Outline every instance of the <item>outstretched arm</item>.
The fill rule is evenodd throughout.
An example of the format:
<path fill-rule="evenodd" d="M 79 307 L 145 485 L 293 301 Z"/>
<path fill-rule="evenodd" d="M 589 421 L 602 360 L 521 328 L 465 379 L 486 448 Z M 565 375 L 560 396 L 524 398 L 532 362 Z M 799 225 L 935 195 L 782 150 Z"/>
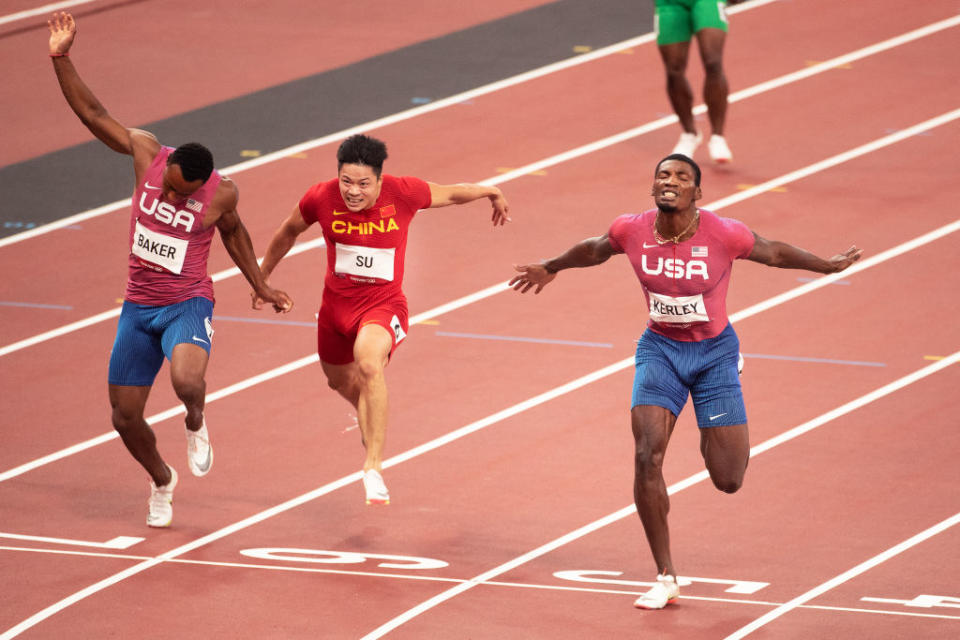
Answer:
<path fill-rule="evenodd" d="M 277 312 L 289 312 L 294 303 L 285 292 L 271 288 L 266 282 L 266 278 L 258 265 L 249 234 L 242 222 L 236 209 L 237 196 L 236 187 L 231 185 L 232 206 L 227 205 L 216 223 L 225 247 L 232 259 L 254 290 L 256 296 L 262 301 L 269 301 Z"/>
<path fill-rule="evenodd" d="M 72 15 L 66 12 L 54 13 L 48 24 L 50 30 L 49 47 L 50 56 L 63 94 L 69 105 L 86 127 L 100 140 L 115 151 L 129 155 L 134 154 L 134 143 L 129 130 L 111 116 L 79 76 L 68 54 L 77 33 L 77 27 Z M 159 145 L 153 138 L 153 142 L 159 149 Z"/>
<path fill-rule="evenodd" d="M 617 252 L 609 241 L 608 233 L 601 236 L 586 239 L 578 243 L 559 256 L 538 263 L 523 265 L 513 265 L 520 274 L 511 279 L 509 283 L 517 292 L 525 293 L 532 287 L 537 287 L 533 293 L 537 294 L 556 277 L 557 272 L 563 269 L 588 267 L 601 264 Z"/>
<path fill-rule="evenodd" d="M 849 267 L 862 256 L 863 251 L 853 245 L 847 250 L 828 259 L 821 258 L 807 251 L 780 241 L 767 240 L 754 232 L 755 240 L 753 250 L 747 259 L 774 267 L 793 269 L 801 269 L 826 274 L 842 271 Z"/>
<path fill-rule="evenodd" d="M 309 226 L 304 220 L 298 204 L 277 230 L 269 244 L 260 267 L 264 280 L 268 279 L 281 260 L 293 246 L 298 236 L 305 231 Z M 264 300 L 255 289 L 251 295 L 253 309 L 261 309 Z"/>
<path fill-rule="evenodd" d="M 431 203 L 430 208 L 442 207 L 454 204 L 464 204 L 484 197 L 489 198 L 493 207 L 492 221 L 495 226 L 504 224 L 511 220 L 508 216 L 508 204 L 500 189 L 495 186 L 463 183 L 450 185 L 441 185 L 428 182 L 431 193 Z"/>

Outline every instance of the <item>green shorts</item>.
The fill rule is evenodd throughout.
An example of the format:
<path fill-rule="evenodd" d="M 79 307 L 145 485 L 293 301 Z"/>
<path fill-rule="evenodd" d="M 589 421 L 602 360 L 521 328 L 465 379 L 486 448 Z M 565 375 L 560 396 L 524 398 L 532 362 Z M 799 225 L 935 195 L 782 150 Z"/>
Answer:
<path fill-rule="evenodd" d="M 655 28 L 658 46 L 682 42 L 689 42 L 694 34 L 705 28 L 714 28 L 728 31 L 728 24 L 725 9 L 727 0 L 655 0 Z"/>

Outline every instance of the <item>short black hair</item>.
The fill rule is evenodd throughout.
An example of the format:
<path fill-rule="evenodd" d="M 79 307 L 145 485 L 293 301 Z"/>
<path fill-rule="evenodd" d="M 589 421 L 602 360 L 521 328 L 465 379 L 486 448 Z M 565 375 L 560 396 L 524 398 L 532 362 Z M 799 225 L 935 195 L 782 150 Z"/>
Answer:
<path fill-rule="evenodd" d="M 178 146 L 168 157 L 167 164 L 175 164 L 180 167 L 184 180 L 191 182 L 198 180 L 206 181 L 210 176 L 214 168 L 213 156 L 209 149 L 195 141 Z"/>
<path fill-rule="evenodd" d="M 697 163 L 689 157 L 683 154 L 673 153 L 663 158 L 656 166 L 654 175 L 656 176 L 659 171 L 661 165 L 665 162 L 671 160 L 675 160 L 684 162 L 691 166 L 694 172 L 695 178 L 695 186 L 700 186 L 701 182 L 701 170 Z"/>
<path fill-rule="evenodd" d="M 342 142 L 337 152 L 338 172 L 344 164 L 357 164 L 369 166 L 379 179 L 381 175 L 383 165 L 388 156 L 385 143 L 378 139 L 361 134 L 356 134 L 349 137 Z"/>

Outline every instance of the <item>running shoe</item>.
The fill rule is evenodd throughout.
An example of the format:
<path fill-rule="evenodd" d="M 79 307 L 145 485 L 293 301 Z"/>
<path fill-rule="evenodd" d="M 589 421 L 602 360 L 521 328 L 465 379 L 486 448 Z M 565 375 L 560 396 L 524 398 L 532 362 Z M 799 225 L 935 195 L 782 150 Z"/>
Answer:
<path fill-rule="evenodd" d="M 634 606 L 638 608 L 650 610 L 663 608 L 668 604 L 675 603 L 679 596 L 679 588 L 675 576 L 663 575 L 658 575 L 655 583 L 648 592 L 642 595 L 635 601 Z"/>
<path fill-rule="evenodd" d="M 158 487 L 151 480 L 151 494 L 148 503 L 149 509 L 146 522 L 148 526 L 160 528 L 169 527 L 172 521 L 173 511 L 172 505 L 173 497 L 173 492 L 178 480 L 177 472 L 171 467 L 169 467 L 171 474 L 171 479 L 168 484 Z"/>
<path fill-rule="evenodd" d="M 212 466 L 213 458 L 212 446 L 210 445 L 208 431 L 204 419 L 201 427 L 198 431 L 193 431 L 186 429 L 188 464 L 191 471 L 194 475 L 199 477 L 207 474 Z"/>
<path fill-rule="evenodd" d="M 702 141 L 702 137 L 700 133 L 688 133 L 684 132 L 681 135 L 672 152 L 674 154 L 682 154 L 692 159 L 695 151 L 701 142 Z"/>
<path fill-rule="evenodd" d="M 738 366 L 737 364 L 738 371 L 738 375 L 742 375 L 745 361 L 743 356 L 742 353 L 738 353 Z"/>
<path fill-rule="evenodd" d="M 732 153 L 724 138 L 718 135 L 712 135 L 708 142 L 708 148 L 711 159 L 716 163 L 725 164 L 732 161 Z"/>
<path fill-rule="evenodd" d="M 366 504 L 370 505 L 374 504 L 379 505 L 388 505 L 390 502 L 389 494 L 381 474 L 373 468 L 364 472 L 363 476 L 363 480 L 366 496 Z"/>

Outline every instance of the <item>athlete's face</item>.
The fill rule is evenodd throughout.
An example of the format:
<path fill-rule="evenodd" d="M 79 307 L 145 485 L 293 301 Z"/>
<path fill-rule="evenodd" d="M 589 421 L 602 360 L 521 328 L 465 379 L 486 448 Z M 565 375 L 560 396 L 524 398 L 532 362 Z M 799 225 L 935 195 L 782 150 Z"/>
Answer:
<path fill-rule="evenodd" d="M 166 165 L 162 175 L 162 192 L 163 200 L 172 203 L 178 203 L 187 199 L 205 184 L 205 180 L 186 181 L 183 176 L 181 167 L 177 164 L 170 163 Z"/>
<path fill-rule="evenodd" d="M 343 164 L 339 172 L 339 186 L 341 195 L 348 209 L 353 212 L 358 212 L 373 207 L 380 193 L 382 182 L 370 166 L 359 164 Z"/>
<path fill-rule="evenodd" d="M 668 160 L 661 163 L 657 170 L 652 191 L 657 207 L 662 211 L 669 213 L 686 210 L 695 207 L 694 202 L 702 197 L 700 187 L 695 184 L 695 174 L 693 169 L 688 163 L 678 160 Z"/>

